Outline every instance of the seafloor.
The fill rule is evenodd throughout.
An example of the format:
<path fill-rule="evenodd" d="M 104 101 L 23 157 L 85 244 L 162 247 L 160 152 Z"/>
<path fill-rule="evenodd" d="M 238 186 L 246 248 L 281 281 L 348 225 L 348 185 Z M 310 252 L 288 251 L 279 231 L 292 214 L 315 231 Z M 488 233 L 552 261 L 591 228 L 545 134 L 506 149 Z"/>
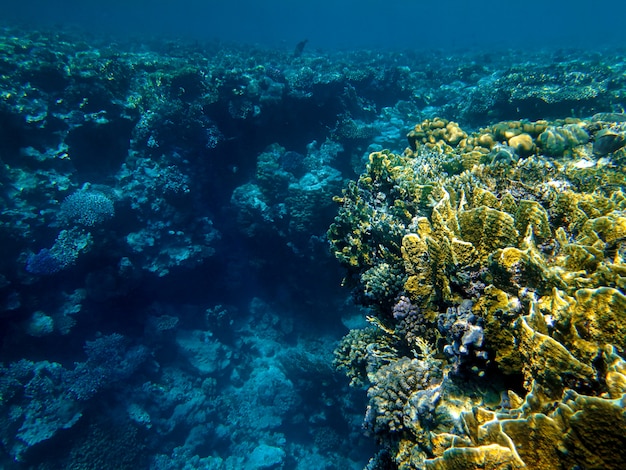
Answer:
<path fill-rule="evenodd" d="M 626 50 L 316 51 L 309 45 L 281 50 L 228 44 L 151 40 L 112 40 L 67 31 L 0 30 L 0 467 L 7 469 L 371 469 L 536 468 L 626 469 L 626 296 L 626 176 Z"/>

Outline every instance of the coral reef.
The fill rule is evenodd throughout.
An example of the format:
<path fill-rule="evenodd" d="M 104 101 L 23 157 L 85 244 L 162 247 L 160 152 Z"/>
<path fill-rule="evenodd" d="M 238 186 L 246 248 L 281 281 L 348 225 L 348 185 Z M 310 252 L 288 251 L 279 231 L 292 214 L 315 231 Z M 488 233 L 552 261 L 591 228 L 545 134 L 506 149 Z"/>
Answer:
<path fill-rule="evenodd" d="M 0 435 L 3 445 L 16 461 L 22 461 L 32 446 L 51 439 L 62 430 L 71 428 L 76 425 L 86 411 L 89 401 L 104 390 L 129 377 L 138 370 L 146 358 L 143 346 L 129 347 L 125 344 L 125 339 L 117 333 L 86 342 L 85 351 L 88 357 L 85 362 L 76 362 L 71 370 L 64 368 L 61 364 L 47 361 L 32 362 L 24 359 L 6 366 L 0 366 L 0 401 L 2 413 Z"/>
<path fill-rule="evenodd" d="M 351 376 L 353 385 L 368 386 L 369 405 L 365 420 L 365 429 L 373 429 L 398 468 L 437 469 L 466 468 L 622 468 L 626 460 L 621 450 L 626 439 L 623 410 L 626 397 L 624 370 L 626 308 L 625 283 L 626 203 L 622 120 L 602 114 L 587 120 L 501 122 L 468 134 L 455 123 L 438 118 L 420 123 L 408 134 L 409 146 L 401 156 L 387 151 L 371 153 L 367 170 L 338 197 L 339 213 L 328 233 L 334 253 L 349 272 L 346 278 L 356 297 L 371 306 L 371 320 L 385 340 L 351 331 L 337 350 L 337 364 Z M 381 361 L 367 358 L 383 341 L 387 347 Z M 377 272 L 375 289 L 371 288 L 373 272 Z"/>
<path fill-rule="evenodd" d="M 496 459 L 514 465 L 612 467 L 620 458 L 624 333 L 624 196 L 626 69 L 623 50 L 501 51 L 497 54 L 469 51 L 322 51 L 314 44 L 294 54 L 292 43 L 286 49 L 134 36 L 116 40 L 59 28 L 45 31 L 2 25 L 0 35 L 0 468 L 148 468 L 152 469 L 313 468 L 361 468 L 375 454 L 367 468 L 473 466 Z M 352 287 L 353 299 L 340 289 L 341 269 L 329 253 L 326 232 L 337 212 L 332 199 L 347 184 L 341 211 L 330 233 L 335 253 L 348 270 L 344 285 Z M 352 380 L 353 390 L 331 366 L 335 344 L 347 325 L 355 329 L 340 343 L 334 362 Z M 361 433 L 362 413 L 370 400 L 366 423 L 369 437 Z M 538 440 L 558 447 L 536 448 Z M 366 171 L 358 182 L 345 182 Z"/>
<path fill-rule="evenodd" d="M 309 143 L 306 156 L 293 151 L 289 151 L 277 144 L 273 144 L 257 157 L 256 172 L 254 179 L 234 189 L 231 199 L 231 203 L 236 211 L 239 228 L 248 237 L 277 236 L 286 239 L 295 253 L 307 252 L 307 244 L 314 237 L 322 238 L 323 234 L 319 230 L 332 216 L 334 209 L 332 202 L 332 195 L 339 191 L 343 182 L 341 173 L 331 166 L 343 148 L 333 141 L 327 141 L 318 146 L 317 142 Z"/>

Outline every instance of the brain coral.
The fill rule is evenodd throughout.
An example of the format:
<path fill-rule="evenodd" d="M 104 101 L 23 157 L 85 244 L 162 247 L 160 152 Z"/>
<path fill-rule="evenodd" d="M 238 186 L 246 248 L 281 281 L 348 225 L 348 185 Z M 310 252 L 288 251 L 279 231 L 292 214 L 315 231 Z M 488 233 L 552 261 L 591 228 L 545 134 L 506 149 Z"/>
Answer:
<path fill-rule="evenodd" d="M 626 441 L 626 369 L 624 360 L 626 348 L 626 186 L 624 130 L 614 115 L 600 115 L 588 120 L 501 122 L 470 134 L 444 118 L 425 121 L 408 134 L 409 147 L 400 155 L 386 151 L 371 153 L 366 171 L 336 198 L 340 210 L 328 234 L 334 253 L 347 269 L 345 284 L 352 288 L 357 299 L 371 307 L 370 321 L 379 332 L 337 350 L 337 362 L 346 371 L 361 370 L 359 384 L 368 386 L 370 401 L 366 421 L 399 468 L 624 468 Z M 437 371 L 434 381 L 419 371 Z M 384 343 L 384 355 L 372 354 Z"/>

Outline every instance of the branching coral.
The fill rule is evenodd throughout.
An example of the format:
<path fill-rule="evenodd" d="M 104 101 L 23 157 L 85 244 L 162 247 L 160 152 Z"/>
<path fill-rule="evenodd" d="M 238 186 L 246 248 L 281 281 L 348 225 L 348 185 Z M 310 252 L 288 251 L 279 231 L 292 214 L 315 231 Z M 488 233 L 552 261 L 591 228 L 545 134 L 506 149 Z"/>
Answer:
<path fill-rule="evenodd" d="M 95 226 L 114 216 L 114 205 L 112 200 L 102 192 L 88 189 L 82 189 L 73 193 L 65 198 L 61 205 L 58 218 L 65 223 L 74 223 L 90 227 Z"/>

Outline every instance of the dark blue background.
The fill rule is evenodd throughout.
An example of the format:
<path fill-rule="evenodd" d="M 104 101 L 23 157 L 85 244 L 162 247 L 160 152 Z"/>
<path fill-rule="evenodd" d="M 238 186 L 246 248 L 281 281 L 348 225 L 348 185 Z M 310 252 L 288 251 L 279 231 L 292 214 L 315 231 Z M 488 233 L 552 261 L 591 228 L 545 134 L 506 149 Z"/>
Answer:
<path fill-rule="evenodd" d="M 530 0 L 519 2 L 496 0 L 465 1 L 461 0 L 320 0 L 307 2 L 292 0 L 235 0 L 227 1 L 205 0 L 140 0 L 132 1 L 56 0 L 24 0 L 2 5 L 2 15 L 6 21 L 35 24 L 76 26 L 93 31 L 127 35 L 183 36 L 201 40 L 212 39 L 263 44 L 273 46 L 283 44 L 288 47 L 305 38 L 310 40 L 309 47 L 332 48 L 373 47 L 414 48 L 517 47 L 567 46 L 584 47 L 603 45 L 621 46 L 626 43 L 626 2 L 609 2 Z"/>

